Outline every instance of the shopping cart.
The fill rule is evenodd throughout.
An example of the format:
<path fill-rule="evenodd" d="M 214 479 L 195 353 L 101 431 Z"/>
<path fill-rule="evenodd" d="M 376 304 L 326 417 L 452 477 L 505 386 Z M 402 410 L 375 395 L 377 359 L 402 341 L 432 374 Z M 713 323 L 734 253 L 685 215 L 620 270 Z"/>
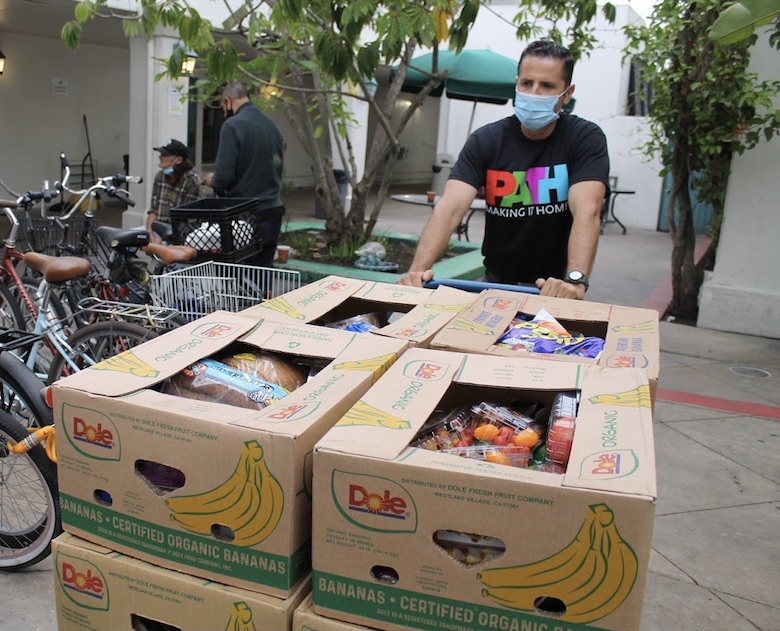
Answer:
<path fill-rule="evenodd" d="M 149 283 L 153 304 L 177 308 L 184 319 L 191 321 L 219 310 L 237 312 L 297 288 L 301 285 L 300 272 L 215 261 L 208 261 L 165 274 L 151 276 Z"/>

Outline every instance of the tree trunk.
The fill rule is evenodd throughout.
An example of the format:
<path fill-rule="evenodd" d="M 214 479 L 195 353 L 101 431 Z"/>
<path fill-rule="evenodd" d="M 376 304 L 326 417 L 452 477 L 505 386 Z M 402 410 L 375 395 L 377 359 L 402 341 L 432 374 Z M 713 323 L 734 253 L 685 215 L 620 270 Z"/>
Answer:
<path fill-rule="evenodd" d="M 695 322 L 698 314 L 698 293 L 703 273 L 696 269 L 694 258 L 695 242 L 695 235 L 693 223 L 693 211 L 690 193 L 690 175 L 686 150 L 682 148 L 686 144 L 679 139 L 673 150 L 672 163 L 672 192 L 669 199 L 668 213 L 670 232 L 673 243 L 672 261 L 672 280 L 673 292 L 672 301 L 668 309 L 668 315 L 687 321 Z"/>

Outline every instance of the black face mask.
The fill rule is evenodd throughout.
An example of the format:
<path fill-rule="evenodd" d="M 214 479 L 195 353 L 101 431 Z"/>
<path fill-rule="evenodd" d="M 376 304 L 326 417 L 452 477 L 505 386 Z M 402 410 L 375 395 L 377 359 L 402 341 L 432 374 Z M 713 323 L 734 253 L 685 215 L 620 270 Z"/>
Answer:
<path fill-rule="evenodd" d="M 235 114 L 234 110 L 230 109 L 226 111 L 225 117 L 226 119 L 231 117 Z"/>

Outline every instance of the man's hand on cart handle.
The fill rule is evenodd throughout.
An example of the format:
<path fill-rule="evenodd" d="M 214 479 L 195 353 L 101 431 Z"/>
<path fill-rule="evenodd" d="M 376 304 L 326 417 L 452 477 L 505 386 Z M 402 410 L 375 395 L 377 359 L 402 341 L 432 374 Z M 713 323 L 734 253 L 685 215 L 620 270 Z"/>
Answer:
<path fill-rule="evenodd" d="M 396 284 L 417 287 L 423 287 L 425 283 L 432 280 L 434 276 L 434 270 L 430 269 L 422 272 L 408 272 L 398 280 Z"/>
<path fill-rule="evenodd" d="M 585 285 L 570 283 L 560 279 L 551 277 L 547 279 L 538 278 L 534 284 L 540 289 L 540 295 L 545 296 L 566 298 L 580 300 L 584 298 L 586 289 Z"/>

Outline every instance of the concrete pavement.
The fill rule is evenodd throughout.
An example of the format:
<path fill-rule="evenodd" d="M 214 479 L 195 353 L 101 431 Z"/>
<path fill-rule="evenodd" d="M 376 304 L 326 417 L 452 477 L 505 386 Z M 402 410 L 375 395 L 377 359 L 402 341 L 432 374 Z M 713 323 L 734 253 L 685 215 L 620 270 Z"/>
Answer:
<path fill-rule="evenodd" d="M 659 495 L 641 631 L 703 630 L 712 631 L 780 631 L 780 438 L 780 341 L 708 330 L 665 322 L 661 324 L 661 370 L 655 417 L 655 441 Z M 606 225 L 587 298 L 593 301 L 660 309 L 669 295 L 670 235 L 630 229 L 625 237 L 615 225 Z M 47 560 L 20 573 L 0 573 L 0 631 L 56 629 L 51 559 Z M 387 201 L 378 228 L 418 234 L 429 216 L 428 208 Z M 296 219 L 313 219 L 315 205 L 310 193 L 299 192 L 288 201 L 289 213 Z M 469 231 L 473 241 L 481 238 L 481 217 L 475 217 Z M 418 189 L 392 192 L 425 192 Z"/>

